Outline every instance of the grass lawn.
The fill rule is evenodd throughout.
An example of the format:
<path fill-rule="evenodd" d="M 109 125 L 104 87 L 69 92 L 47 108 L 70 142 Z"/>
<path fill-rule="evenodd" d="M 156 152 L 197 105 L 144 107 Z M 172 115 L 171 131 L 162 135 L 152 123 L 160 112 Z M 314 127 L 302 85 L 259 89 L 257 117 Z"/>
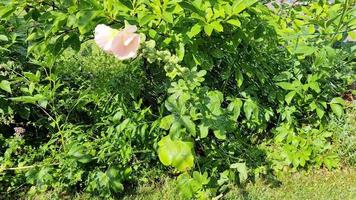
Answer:
<path fill-rule="evenodd" d="M 274 186 L 263 181 L 258 181 L 253 184 L 252 183 L 248 184 L 244 190 L 235 187 L 222 197 L 221 199 L 240 199 L 263 200 L 279 200 L 283 199 L 290 200 L 340 200 L 351 200 L 356 199 L 356 169 L 352 168 L 347 168 L 349 169 L 337 170 L 331 172 L 327 171 L 319 170 L 315 172 L 303 173 L 298 173 L 281 178 L 281 184 L 277 186 Z M 126 197 L 123 199 L 130 200 L 154 200 L 158 199 L 165 200 L 175 200 L 180 198 L 175 185 L 174 181 L 167 179 L 161 184 L 143 186 L 134 194 Z"/>

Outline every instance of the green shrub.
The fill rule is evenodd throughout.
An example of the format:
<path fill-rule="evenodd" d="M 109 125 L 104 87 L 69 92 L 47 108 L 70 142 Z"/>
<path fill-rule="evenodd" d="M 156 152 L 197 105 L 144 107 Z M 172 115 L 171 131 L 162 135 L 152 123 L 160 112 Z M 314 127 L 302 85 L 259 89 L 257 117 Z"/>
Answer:
<path fill-rule="evenodd" d="M 125 189 L 157 177 L 164 172 L 178 177 L 182 197 L 206 199 L 224 192 L 234 183 L 245 184 L 249 177 L 277 173 L 290 166 L 295 170 L 323 167 L 332 168 L 338 167 L 337 138 L 325 126 L 333 119 L 343 119 L 345 101 L 340 97 L 354 81 L 353 66 L 354 43 L 344 39 L 354 35 L 355 23 L 353 5 L 347 0 L 330 4 L 325 1 L 306 1 L 302 4 L 272 8 L 254 0 L 233 1 L 229 0 L 204 1 L 166 0 L 139 0 L 135 1 L 117 0 L 92 0 L 20 1 L 10 0 L 0 3 L 0 44 L 0 67 L 0 137 L 0 185 L 8 198 L 15 193 L 19 195 L 58 190 L 58 195 L 69 194 L 78 190 L 108 198 L 123 194 Z M 143 40 L 138 58 L 127 61 L 121 61 L 101 51 L 90 42 L 95 27 L 102 23 L 121 29 L 126 23 L 136 24 Z"/>

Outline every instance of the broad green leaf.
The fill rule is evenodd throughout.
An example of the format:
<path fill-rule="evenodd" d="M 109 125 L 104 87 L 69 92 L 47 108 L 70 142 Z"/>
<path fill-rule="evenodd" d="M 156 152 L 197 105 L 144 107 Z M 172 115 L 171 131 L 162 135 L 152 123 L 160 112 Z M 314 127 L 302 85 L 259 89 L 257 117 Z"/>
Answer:
<path fill-rule="evenodd" d="M 197 35 L 201 32 L 201 25 L 197 24 L 195 24 L 191 29 L 189 32 L 187 32 L 188 37 L 191 38 L 195 37 Z"/>
<path fill-rule="evenodd" d="M 166 12 L 163 14 L 163 19 L 167 22 L 169 23 L 173 23 L 174 19 L 173 21 L 173 15 L 170 13 Z"/>
<path fill-rule="evenodd" d="M 207 137 L 209 131 L 209 127 L 207 126 L 203 123 L 199 125 L 200 134 L 200 138 L 204 138 Z"/>
<path fill-rule="evenodd" d="M 236 169 L 239 173 L 239 179 L 241 183 L 243 183 L 247 180 L 248 176 L 248 170 L 245 163 L 233 163 L 235 164 L 231 164 L 230 167 L 232 169 Z"/>
<path fill-rule="evenodd" d="M 315 92 L 320 93 L 320 91 L 321 91 L 318 83 L 316 82 L 312 82 L 308 84 L 310 88 L 314 90 Z"/>
<path fill-rule="evenodd" d="M 90 31 L 93 31 L 95 26 L 97 25 L 96 20 L 96 18 L 100 16 L 102 13 L 101 11 L 83 10 L 81 11 L 79 11 L 76 16 L 78 21 L 77 23 L 78 23 L 79 32 L 82 34 L 84 34 Z"/>
<path fill-rule="evenodd" d="M 140 26 L 143 26 L 152 21 L 156 19 L 157 18 L 156 15 L 149 14 L 145 14 L 147 15 L 142 16 L 139 21 Z"/>
<path fill-rule="evenodd" d="M 210 36 L 211 35 L 214 28 L 211 24 L 208 24 L 204 26 L 204 30 L 207 35 Z"/>
<path fill-rule="evenodd" d="M 0 89 L 1 89 L 11 94 L 12 92 L 11 87 L 11 83 L 10 82 L 6 80 L 2 80 L 0 83 Z"/>
<path fill-rule="evenodd" d="M 241 22 L 237 19 L 231 19 L 226 22 L 237 27 L 240 27 L 241 26 Z"/>
<path fill-rule="evenodd" d="M 235 99 L 229 104 L 227 108 L 228 110 L 229 111 L 233 113 L 232 120 L 236 121 L 237 119 L 240 115 L 240 111 L 243 104 L 243 102 L 239 99 L 235 98 L 237 99 Z"/>
<path fill-rule="evenodd" d="M 214 130 L 213 132 L 216 138 L 217 138 L 221 140 L 225 140 L 226 139 L 226 135 L 225 132 L 224 132 L 220 130 Z"/>
<path fill-rule="evenodd" d="M 195 13 L 202 17 L 205 17 L 205 15 L 204 11 L 201 10 L 192 4 L 188 1 L 189 2 L 185 1 L 181 1 L 183 2 L 179 2 L 179 5 L 183 8 Z"/>
<path fill-rule="evenodd" d="M 0 9 L 0 19 L 4 19 L 6 18 L 16 11 L 16 7 L 15 9 L 14 5 L 11 5 L 7 6 L 1 6 Z"/>
<path fill-rule="evenodd" d="M 174 120 L 174 115 L 172 114 L 170 115 L 168 115 L 162 118 L 160 122 L 160 128 L 167 130 L 169 130 Z"/>
<path fill-rule="evenodd" d="M 279 82 L 275 84 L 279 86 L 283 89 L 286 90 L 295 90 L 296 88 L 296 86 L 294 84 L 286 82 Z"/>
<path fill-rule="evenodd" d="M 5 35 L 0 34 L 0 41 L 8 41 L 8 37 Z"/>
<path fill-rule="evenodd" d="M 39 82 L 40 78 L 40 77 L 35 74 L 34 74 L 30 72 L 24 72 L 24 76 L 28 79 L 33 82 Z"/>
<path fill-rule="evenodd" d="M 335 103 L 331 103 L 330 106 L 332 110 L 337 117 L 341 117 L 342 116 L 344 111 L 343 110 L 343 106 L 339 104 Z"/>
<path fill-rule="evenodd" d="M 219 91 L 210 91 L 209 93 L 208 91 L 209 102 L 207 106 L 212 113 L 216 115 L 220 115 L 222 111 L 221 110 L 221 104 L 223 101 L 223 94 Z"/>
<path fill-rule="evenodd" d="M 245 101 L 243 109 L 246 117 L 249 120 L 251 117 L 253 113 L 257 118 L 258 114 L 258 106 L 250 99 L 249 99 Z"/>
<path fill-rule="evenodd" d="M 331 102 L 332 103 L 336 103 L 342 105 L 346 104 L 345 103 L 345 101 L 340 97 L 335 97 L 337 98 L 333 98 Z"/>
<path fill-rule="evenodd" d="M 289 105 L 296 93 L 296 91 L 291 91 L 285 96 L 285 100 L 288 105 Z"/>
<path fill-rule="evenodd" d="M 77 33 L 71 33 L 67 39 L 65 41 L 65 47 L 69 47 L 70 46 L 73 50 L 78 51 L 80 50 L 81 44 L 79 36 Z"/>
<path fill-rule="evenodd" d="M 215 21 L 211 23 L 210 24 L 214 30 L 216 30 L 218 32 L 222 32 L 223 31 L 223 27 L 220 23 L 219 21 Z"/>
<path fill-rule="evenodd" d="M 193 167 L 194 163 L 194 158 L 192 148 L 193 150 L 193 143 L 191 142 L 186 142 L 179 140 L 174 140 L 174 141 L 169 137 L 171 136 L 167 136 L 163 138 L 162 138 L 160 142 L 158 144 L 159 148 L 158 149 L 158 155 L 160 160 L 163 164 L 167 166 L 171 165 L 176 168 L 180 171 L 185 171 Z"/>
<path fill-rule="evenodd" d="M 294 51 L 295 54 L 301 54 L 306 56 L 309 55 L 313 54 L 316 50 L 315 48 L 310 46 L 304 45 L 299 45 Z"/>
<path fill-rule="evenodd" d="M 240 1 L 235 0 L 232 8 L 233 10 L 233 14 L 236 15 L 243 11 L 244 10 L 252 5 L 258 1 L 256 0 L 238 0 Z"/>

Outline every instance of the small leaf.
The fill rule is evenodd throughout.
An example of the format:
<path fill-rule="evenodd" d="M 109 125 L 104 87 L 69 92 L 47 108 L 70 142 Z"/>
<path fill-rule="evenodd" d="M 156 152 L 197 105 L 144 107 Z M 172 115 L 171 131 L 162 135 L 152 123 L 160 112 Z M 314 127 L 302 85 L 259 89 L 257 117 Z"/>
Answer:
<path fill-rule="evenodd" d="M 196 135 L 196 130 L 195 123 L 191 120 L 189 116 L 184 116 L 180 119 L 182 119 L 184 125 L 187 129 L 191 135 L 195 137 Z"/>
<path fill-rule="evenodd" d="M 199 125 L 200 134 L 200 138 L 204 138 L 207 137 L 209 129 L 209 127 L 202 123 L 202 124 Z"/>
<path fill-rule="evenodd" d="M 201 32 L 201 25 L 197 24 L 195 24 L 191 29 L 189 32 L 187 32 L 188 37 L 191 38 L 195 37 L 197 35 Z"/>
<path fill-rule="evenodd" d="M 215 137 L 221 140 L 225 140 L 226 138 L 226 134 L 220 130 L 214 130 L 214 133 Z"/>
<path fill-rule="evenodd" d="M 238 87 L 241 87 L 242 83 L 243 85 L 244 78 L 240 70 L 236 70 L 236 74 L 235 77 L 237 84 Z"/>
<path fill-rule="evenodd" d="M 241 22 L 237 19 L 231 19 L 226 22 L 237 27 L 240 27 L 241 26 Z"/>
<path fill-rule="evenodd" d="M 185 47 L 183 43 L 179 43 L 179 46 L 176 50 L 177 55 L 179 59 L 179 61 L 182 61 L 184 57 L 185 53 Z"/>
<path fill-rule="evenodd" d="M 309 55 L 313 54 L 316 50 L 315 48 L 310 46 L 304 45 L 300 45 L 295 49 L 294 53 L 297 54 L 301 54 L 306 56 Z"/>
<path fill-rule="evenodd" d="M 243 104 L 243 102 L 239 99 L 238 98 L 234 99 L 227 107 L 228 111 L 232 112 L 232 120 L 234 121 L 238 120 L 237 119 L 240 115 L 240 111 Z"/>
<path fill-rule="evenodd" d="M 212 25 L 208 24 L 204 26 L 204 30 L 207 35 L 210 36 L 212 33 L 213 29 L 214 29 Z"/>
<path fill-rule="evenodd" d="M 243 109 L 247 119 L 249 120 L 251 118 L 252 114 L 252 113 L 256 116 L 258 116 L 258 108 L 256 104 L 250 99 L 249 99 L 245 101 Z"/>
<path fill-rule="evenodd" d="M 294 84 L 286 82 L 279 82 L 275 84 L 279 86 L 283 89 L 286 90 L 295 90 L 296 88 L 294 85 Z"/>
<path fill-rule="evenodd" d="M 212 29 L 216 30 L 218 32 L 222 32 L 223 31 L 223 27 L 220 23 L 219 21 L 215 21 L 209 24 L 214 28 Z"/>
<path fill-rule="evenodd" d="M 320 120 L 321 118 L 322 120 L 323 115 L 324 117 L 325 112 L 322 106 L 318 105 L 316 109 L 317 114 Z"/>
<path fill-rule="evenodd" d="M 148 14 L 146 15 L 145 15 L 139 19 L 139 25 L 142 26 L 143 26 L 152 21 L 156 19 L 156 15 Z"/>
<path fill-rule="evenodd" d="M 11 94 L 12 92 L 11 87 L 11 83 L 10 82 L 6 80 L 2 80 L 0 83 L 0 89 L 1 89 Z"/>
<path fill-rule="evenodd" d="M 321 91 L 318 83 L 316 82 L 312 82 L 308 84 L 310 88 L 314 90 L 315 92 L 320 93 L 320 91 Z"/>
<path fill-rule="evenodd" d="M 293 91 L 289 92 L 285 97 L 285 100 L 287 103 L 289 105 L 296 93 L 295 91 Z"/>

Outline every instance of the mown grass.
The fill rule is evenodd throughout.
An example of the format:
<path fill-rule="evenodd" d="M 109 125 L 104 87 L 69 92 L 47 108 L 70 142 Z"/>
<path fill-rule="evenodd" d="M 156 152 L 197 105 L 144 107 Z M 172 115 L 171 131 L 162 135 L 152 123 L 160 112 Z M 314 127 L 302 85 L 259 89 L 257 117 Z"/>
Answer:
<path fill-rule="evenodd" d="M 286 176 L 281 179 L 280 185 L 276 185 L 268 183 L 262 180 L 259 180 L 254 183 L 250 183 L 243 189 L 236 186 L 232 187 L 232 189 L 221 197 L 221 199 L 254 200 L 310 200 L 318 199 L 316 200 L 352 200 L 356 198 L 356 170 L 353 168 L 347 168 L 342 170 L 330 171 L 321 170 L 305 173 L 297 173 Z M 180 199 L 180 196 L 174 181 L 170 179 L 164 179 L 162 183 L 141 186 L 136 193 L 125 197 L 124 199 L 129 200 L 173 200 Z"/>
<path fill-rule="evenodd" d="M 214 199 L 239 200 L 354 200 L 356 196 L 356 168 L 351 167 L 333 171 L 321 170 L 306 172 L 300 172 L 288 175 L 280 179 L 280 184 L 275 184 L 269 183 L 263 180 L 258 180 L 254 183 L 250 182 L 243 188 L 234 185 L 228 192 Z M 134 193 L 128 194 L 123 197 L 118 197 L 118 199 L 131 200 L 178 200 L 182 199 L 177 188 L 175 180 L 168 178 L 164 178 L 159 182 L 153 183 L 140 186 Z M 69 198 L 63 195 L 60 199 L 93 200 L 99 200 L 100 198 L 91 196 L 87 194 L 76 194 L 75 197 Z M 46 193 L 33 198 L 38 200 L 51 199 L 58 199 L 58 196 Z"/>

